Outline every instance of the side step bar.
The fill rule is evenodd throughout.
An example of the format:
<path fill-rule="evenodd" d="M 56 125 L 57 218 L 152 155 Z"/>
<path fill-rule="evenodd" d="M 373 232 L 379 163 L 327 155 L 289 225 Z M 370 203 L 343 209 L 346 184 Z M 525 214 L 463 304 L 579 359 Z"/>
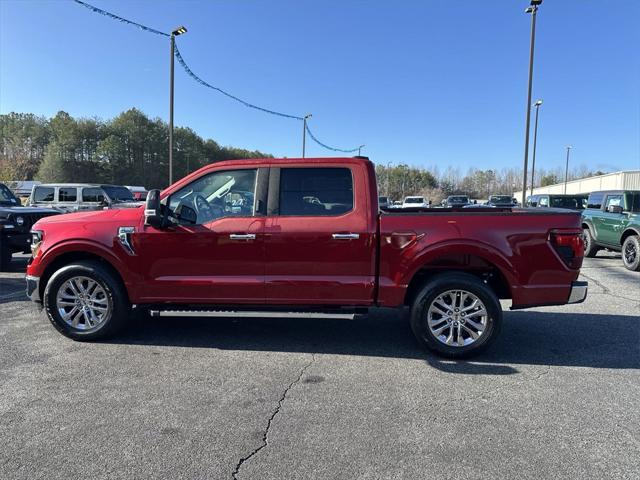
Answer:
<path fill-rule="evenodd" d="M 312 312 L 289 312 L 267 311 L 226 311 L 204 310 L 152 310 L 148 310 L 152 317 L 206 317 L 229 318 L 289 318 L 332 319 L 340 319 L 353 320 L 357 313 L 334 313 Z"/>

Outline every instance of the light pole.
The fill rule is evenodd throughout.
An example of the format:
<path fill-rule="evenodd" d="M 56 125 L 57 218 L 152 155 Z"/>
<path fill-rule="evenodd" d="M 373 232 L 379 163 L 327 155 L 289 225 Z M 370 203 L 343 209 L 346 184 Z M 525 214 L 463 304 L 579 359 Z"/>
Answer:
<path fill-rule="evenodd" d="M 389 197 L 390 195 L 390 174 L 391 162 L 388 162 L 387 164 L 386 175 L 386 196 Z"/>
<path fill-rule="evenodd" d="M 361 149 L 365 147 L 364 143 L 362 146 L 361 144 L 358 148 L 358 156 L 362 155 L 361 154 Z"/>
<path fill-rule="evenodd" d="M 525 11 L 525 13 L 531 13 L 531 27 L 530 50 L 529 64 L 528 89 L 526 115 L 525 136 L 524 162 L 523 175 L 522 205 L 525 205 L 526 201 L 527 180 L 528 162 L 529 137 L 530 125 L 531 102 L 532 90 L 533 68 L 534 56 L 535 34 L 536 18 L 538 7 L 542 2 L 542 0 L 531 0 L 530 5 Z"/>
<path fill-rule="evenodd" d="M 568 173 L 568 168 L 570 151 L 572 148 L 571 144 L 566 147 L 566 158 L 565 175 L 564 190 L 564 194 L 566 194 L 567 187 Z"/>
<path fill-rule="evenodd" d="M 169 124 L 169 185 L 173 184 L 173 120 L 174 112 L 173 114 L 174 106 L 174 61 L 175 41 L 175 37 L 187 32 L 187 29 L 183 25 L 171 32 L 170 41 L 170 91 Z"/>
<path fill-rule="evenodd" d="M 303 126 L 302 147 L 302 158 L 305 158 L 306 138 L 307 120 L 307 119 L 312 117 L 312 114 L 308 114 L 303 117 Z"/>
<path fill-rule="evenodd" d="M 542 104 L 544 102 L 540 99 L 535 102 L 534 106 L 536 110 L 534 125 L 534 136 L 532 158 L 532 162 L 531 185 L 531 196 L 533 195 L 534 183 L 535 164 L 536 156 L 537 134 L 538 122 L 539 108 Z"/>

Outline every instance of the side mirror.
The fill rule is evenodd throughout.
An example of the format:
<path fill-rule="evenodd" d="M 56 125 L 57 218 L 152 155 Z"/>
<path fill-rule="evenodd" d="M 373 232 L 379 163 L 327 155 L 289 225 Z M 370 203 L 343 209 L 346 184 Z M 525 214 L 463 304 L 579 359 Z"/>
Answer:
<path fill-rule="evenodd" d="M 607 210 L 608 210 L 609 213 L 619 214 L 623 213 L 623 207 L 618 205 L 610 205 Z"/>
<path fill-rule="evenodd" d="M 157 228 L 163 228 L 163 218 L 161 210 L 160 197 L 160 190 L 155 189 L 149 191 L 146 200 L 144 213 L 145 217 L 145 224 Z"/>

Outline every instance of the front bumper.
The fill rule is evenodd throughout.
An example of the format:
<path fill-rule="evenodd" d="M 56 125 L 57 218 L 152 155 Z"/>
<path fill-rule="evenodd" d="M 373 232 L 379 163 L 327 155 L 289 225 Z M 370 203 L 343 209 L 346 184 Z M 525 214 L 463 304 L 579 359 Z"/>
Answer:
<path fill-rule="evenodd" d="M 567 304 L 582 303 L 586 299 L 588 287 L 588 282 L 584 281 L 573 281 L 572 284 Z"/>
<path fill-rule="evenodd" d="M 31 237 L 30 232 L 18 232 L 9 230 L 5 230 L 5 240 L 11 251 L 15 252 L 20 251 L 18 252 L 30 253 Z"/>
<path fill-rule="evenodd" d="M 38 277 L 28 275 L 25 277 L 26 281 L 26 287 L 27 285 L 26 292 L 28 297 L 34 302 L 41 303 L 39 284 L 41 279 Z"/>

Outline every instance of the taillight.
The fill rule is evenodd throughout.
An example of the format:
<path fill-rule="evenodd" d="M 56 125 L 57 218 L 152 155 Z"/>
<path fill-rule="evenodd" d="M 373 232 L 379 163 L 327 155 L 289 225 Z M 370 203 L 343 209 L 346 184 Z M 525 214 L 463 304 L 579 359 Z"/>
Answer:
<path fill-rule="evenodd" d="M 583 233 L 580 231 L 568 231 L 554 230 L 550 232 L 549 241 L 552 245 L 560 257 L 569 268 L 578 269 L 581 267 L 584 255 L 584 244 Z"/>

